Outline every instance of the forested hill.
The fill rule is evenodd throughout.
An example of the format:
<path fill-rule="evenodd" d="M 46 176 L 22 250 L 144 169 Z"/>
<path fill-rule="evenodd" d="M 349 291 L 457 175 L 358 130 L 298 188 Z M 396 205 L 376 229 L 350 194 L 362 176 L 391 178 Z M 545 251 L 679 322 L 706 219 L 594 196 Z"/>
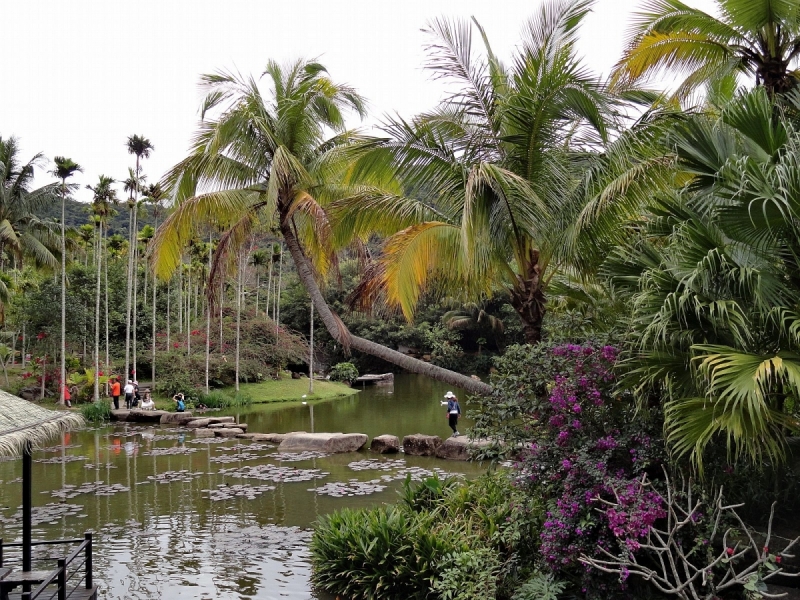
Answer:
<path fill-rule="evenodd" d="M 77 227 L 90 222 L 91 210 L 91 204 L 69 199 L 65 207 L 65 220 L 67 225 L 71 227 Z M 113 216 L 109 225 L 109 235 L 120 234 L 124 236 L 128 235 L 129 214 L 127 203 L 122 203 L 115 208 L 117 214 Z M 61 208 L 59 203 L 54 203 L 36 212 L 38 217 L 45 219 L 50 219 L 60 221 Z M 138 226 L 140 230 L 146 224 L 154 225 L 151 207 L 146 205 L 140 208 L 138 218 Z"/>

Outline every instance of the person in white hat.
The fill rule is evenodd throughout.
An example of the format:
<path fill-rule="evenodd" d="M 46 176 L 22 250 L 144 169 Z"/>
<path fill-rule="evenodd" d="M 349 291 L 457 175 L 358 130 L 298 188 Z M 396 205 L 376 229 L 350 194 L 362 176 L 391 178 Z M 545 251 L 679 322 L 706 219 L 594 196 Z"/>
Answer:
<path fill-rule="evenodd" d="M 461 413 L 460 405 L 456 396 L 452 391 L 448 391 L 444 396 L 447 401 L 447 413 L 449 425 L 453 432 L 452 437 L 456 437 L 460 435 L 457 428 L 458 419 Z"/>

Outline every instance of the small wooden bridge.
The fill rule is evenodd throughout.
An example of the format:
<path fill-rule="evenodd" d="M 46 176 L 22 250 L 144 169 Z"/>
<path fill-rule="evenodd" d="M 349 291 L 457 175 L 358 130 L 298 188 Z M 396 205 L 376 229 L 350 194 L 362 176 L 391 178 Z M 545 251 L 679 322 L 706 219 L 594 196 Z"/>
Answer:
<path fill-rule="evenodd" d="M 86 533 L 84 538 L 32 542 L 31 546 L 57 546 L 76 545 L 65 557 L 38 561 L 43 565 L 54 560 L 56 564 L 55 568 L 40 570 L 21 570 L 8 566 L 6 549 L 22 548 L 23 543 L 4 543 L 0 538 L 0 600 L 96 600 L 97 596 L 97 586 L 93 583 L 92 570 L 92 533 Z"/>

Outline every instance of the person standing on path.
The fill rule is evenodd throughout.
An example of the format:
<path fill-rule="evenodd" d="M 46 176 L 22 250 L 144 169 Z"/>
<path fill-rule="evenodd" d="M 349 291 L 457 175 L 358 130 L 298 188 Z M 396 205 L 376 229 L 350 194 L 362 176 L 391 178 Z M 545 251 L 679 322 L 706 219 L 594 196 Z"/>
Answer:
<path fill-rule="evenodd" d="M 129 380 L 124 388 L 126 408 L 131 409 L 134 397 L 134 388 L 132 380 Z"/>
<path fill-rule="evenodd" d="M 115 410 L 119 410 L 119 400 L 121 393 L 121 384 L 118 378 L 112 381 L 111 386 L 111 395 L 113 399 L 113 402 Z"/>
<path fill-rule="evenodd" d="M 447 400 L 447 412 L 449 425 L 453 432 L 452 437 L 456 437 L 460 435 L 457 429 L 458 418 L 461 414 L 460 406 L 457 398 L 452 391 L 448 391 L 445 395 L 445 399 Z"/>

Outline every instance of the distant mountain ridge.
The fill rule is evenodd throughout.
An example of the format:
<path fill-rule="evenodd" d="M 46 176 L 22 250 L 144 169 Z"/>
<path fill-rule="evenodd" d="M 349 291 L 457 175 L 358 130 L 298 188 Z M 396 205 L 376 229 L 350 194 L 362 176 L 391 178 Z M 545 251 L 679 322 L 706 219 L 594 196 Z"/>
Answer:
<path fill-rule="evenodd" d="M 68 227 L 78 227 L 91 222 L 91 203 L 81 202 L 72 199 L 68 199 L 65 206 L 65 220 Z M 109 224 L 109 235 L 119 234 L 128 237 L 129 213 L 126 202 L 121 202 L 115 209 L 117 214 L 113 216 Z M 61 209 L 60 204 L 56 202 L 35 212 L 40 219 L 60 221 L 61 215 Z M 146 205 L 141 208 L 137 219 L 139 230 L 147 224 L 155 225 L 151 207 Z"/>

